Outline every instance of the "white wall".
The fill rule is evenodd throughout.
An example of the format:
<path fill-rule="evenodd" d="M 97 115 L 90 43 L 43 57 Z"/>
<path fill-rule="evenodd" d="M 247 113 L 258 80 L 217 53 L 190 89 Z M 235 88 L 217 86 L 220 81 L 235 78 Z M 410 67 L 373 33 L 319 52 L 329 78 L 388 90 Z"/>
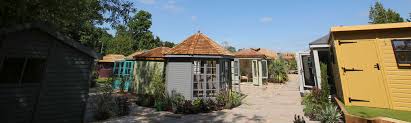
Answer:
<path fill-rule="evenodd" d="M 186 98 L 184 99 L 192 99 L 192 92 L 193 94 L 192 87 L 193 87 L 192 82 L 192 63 L 190 62 L 168 62 L 166 70 L 166 80 L 167 90 L 170 95 L 173 90 L 181 94 Z"/>

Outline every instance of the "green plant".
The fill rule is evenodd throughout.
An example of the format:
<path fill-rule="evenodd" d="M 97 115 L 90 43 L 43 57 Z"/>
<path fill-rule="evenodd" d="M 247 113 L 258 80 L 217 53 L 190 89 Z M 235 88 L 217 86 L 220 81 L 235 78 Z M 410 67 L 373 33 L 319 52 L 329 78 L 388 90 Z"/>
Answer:
<path fill-rule="evenodd" d="M 173 89 L 172 94 L 170 99 L 171 101 L 172 107 L 172 111 L 175 113 L 181 113 L 184 112 L 180 110 L 182 110 L 184 106 L 185 100 L 184 96 L 179 93 L 178 93 L 174 90 Z"/>
<path fill-rule="evenodd" d="M 115 104 L 116 106 L 116 103 L 113 97 L 109 94 L 99 94 L 94 96 L 95 100 L 94 99 L 93 107 L 95 110 L 94 118 L 97 120 L 104 120 L 116 115 L 117 110 Z"/>
<path fill-rule="evenodd" d="M 323 63 L 320 64 L 321 74 L 321 86 L 322 100 L 328 100 L 328 96 L 330 95 L 330 88 L 328 82 L 328 73 L 327 64 Z"/>
<path fill-rule="evenodd" d="M 288 66 L 286 65 L 286 61 L 281 59 L 276 59 L 271 62 L 269 66 L 269 70 L 272 74 L 271 76 L 273 81 L 275 82 L 282 83 L 288 81 L 288 74 L 287 76 Z"/>
<path fill-rule="evenodd" d="M 341 118 L 342 118 L 340 110 L 339 111 L 338 107 L 331 103 L 328 103 L 323 109 L 322 111 L 321 109 L 320 115 L 317 116 L 322 123 L 337 123 L 341 122 Z"/>
<path fill-rule="evenodd" d="M 117 112 L 115 113 L 119 116 L 124 116 L 129 114 L 130 110 L 129 105 L 131 104 L 128 101 L 128 97 L 124 95 L 119 95 L 121 96 L 118 96 L 115 98 L 117 107 Z"/>
<path fill-rule="evenodd" d="M 313 120 L 319 120 L 318 115 L 322 114 L 321 113 L 321 111 L 324 107 L 326 105 L 329 103 L 331 103 L 328 99 L 324 98 L 322 91 L 316 87 L 311 90 L 311 93 L 305 95 L 303 99 L 303 103 L 305 106 L 303 110 L 305 116 L 306 116 Z"/>

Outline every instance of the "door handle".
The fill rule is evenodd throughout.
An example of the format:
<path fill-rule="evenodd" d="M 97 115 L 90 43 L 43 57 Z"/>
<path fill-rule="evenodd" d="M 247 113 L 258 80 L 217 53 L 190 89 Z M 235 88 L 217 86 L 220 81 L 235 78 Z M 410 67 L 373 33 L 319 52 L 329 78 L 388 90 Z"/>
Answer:
<path fill-rule="evenodd" d="M 377 70 L 380 70 L 380 66 L 379 63 L 376 63 L 374 66 L 374 68 L 377 68 Z"/>

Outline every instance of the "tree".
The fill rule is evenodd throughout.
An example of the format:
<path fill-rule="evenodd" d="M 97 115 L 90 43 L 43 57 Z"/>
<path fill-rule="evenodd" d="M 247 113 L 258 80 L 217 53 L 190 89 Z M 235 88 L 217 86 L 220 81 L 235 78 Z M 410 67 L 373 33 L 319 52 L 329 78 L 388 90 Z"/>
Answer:
<path fill-rule="evenodd" d="M 135 15 L 133 17 L 128 24 L 127 24 L 129 28 L 134 40 L 133 45 L 133 49 L 139 50 L 150 49 L 159 46 L 160 42 L 158 42 L 159 38 L 157 36 L 158 40 L 155 40 L 153 35 L 151 31 L 149 30 L 151 27 L 152 23 L 151 19 L 151 15 L 149 12 L 141 10 Z"/>
<path fill-rule="evenodd" d="M 232 46 L 228 46 L 227 48 L 226 46 L 226 49 L 232 52 L 236 52 L 236 48 Z"/>
<path fill-rule="evenodd" d="M 406 20 L 409 22 L 411 22 L 411 13 L 409 13 L 410 18 Z"/>
<path fill-rule="evenodd" d="M 97 51 L 99 51 L 102 43 L 99 39 L 104 35 L 106 35 L 106 30 L 95 25 L 100 25 L 105 22 L 114 26 L 124 20 L 129 20 L 129 14 L 135 11 L 131 2 L 120 0 L 3 0 L 0 4 L 0 15 L 2 16 L 0 19 L 0 27 L 4 27 L 26 23 L 47 23 L 53 25 L 61 32 L 71 38 L 80 42 L 85 45 L 95 49 Z"/>
<path fill-rule="evenodd" d="M 119 54 L 128 55 L 132 53 L 134 51 L 132 46 L 133 40 L 131 35 L 127 30 L 125 26 L 119 26 L 115 29 L 117 30 L 115 37 L 111 39 L 107 40 L 106 44 L 105 42 L 107 48 L 105 48 L 105 53 L 110 54 Z"/>
<path fill-rule="evenodd" d="M 164 47 L 168 47 L 171 48 L 175 46 L 176 44 L 172 42 L 168 41 L 161 41 L 161 45 Z"/>
<path fill-rule="evenodd" d="M 380 2 L 376 2 L 374 6 L 370 8 L 369 16 L 370 24 L 374 24 L 389 23 L 404 22 L 404 20 L 400 15 L 400 14 L 391 9 L 387 9 L 387 11 Z"/>

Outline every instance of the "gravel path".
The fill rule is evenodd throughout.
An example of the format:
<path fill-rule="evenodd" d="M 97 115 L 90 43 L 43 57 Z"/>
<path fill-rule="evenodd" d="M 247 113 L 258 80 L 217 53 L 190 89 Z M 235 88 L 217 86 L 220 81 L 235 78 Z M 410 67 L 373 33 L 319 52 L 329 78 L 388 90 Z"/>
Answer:
<path fill-rule="evenodd" d="M 167 123 L 204 123 L 219 122 L 226 123 L 224 122 L 253 123 L 270 123 L 274 122 L 283 123 L 288 123 L 293 121 L 295 114 L 303 115 L 300 95 L 298 89 L 298 83 L 295 75 L 290 75 L 290 81 L 285 84 L 270 84 L 263 86 L 254 86 L 249 83 L 241 84 L 241 91 L 248 95 L 245 99 L 243 104 L 240 106 L 231 110 L 216 111 L 211 113 L 207 113 L 191 115 L 176 115 L 169 112 L 157 112 L 153 109 L 136 106 L 133 106 L 133 113 L 128 116 L 107 120 L 103 123 L 121 123 L 125 122 L 160 123 L 166 122 Z"/>

